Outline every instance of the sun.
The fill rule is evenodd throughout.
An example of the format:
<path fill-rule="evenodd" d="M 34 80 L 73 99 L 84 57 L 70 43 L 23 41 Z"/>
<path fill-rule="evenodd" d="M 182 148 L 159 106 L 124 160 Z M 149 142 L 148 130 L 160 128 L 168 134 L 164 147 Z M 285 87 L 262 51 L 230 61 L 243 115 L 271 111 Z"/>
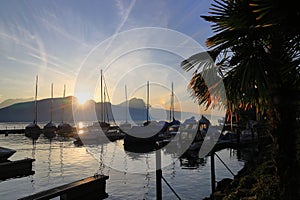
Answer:
<path fill-rule="evenodd" d="M 77 99 L 79 104 L 83 105 L 84 103 L 85 105 L 85 102 L 91 99 L 92 99 L 90 95 L 85 93 L 80 93 L 76 94 Z"/>

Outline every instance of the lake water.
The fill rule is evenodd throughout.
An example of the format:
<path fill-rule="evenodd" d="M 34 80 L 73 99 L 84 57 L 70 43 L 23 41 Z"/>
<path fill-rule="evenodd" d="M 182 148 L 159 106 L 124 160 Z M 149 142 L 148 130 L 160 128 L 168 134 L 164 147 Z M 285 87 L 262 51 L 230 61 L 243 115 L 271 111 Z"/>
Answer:
<path fill-rule="evenodd" d="M 19 135 L 0 135 L 0 146 L 18 150 L 9 160 L 23 159 L 24 157 L 34 158 L 33 168 L 36 174 L 25 177 L 5 180 L 0 182 L 0 200 L 15 199 L 87 177 L 99 172 L 109 176 L 107 181 L 106 190 L 109 195 L 108 199 L 156 199 L 155 174 L 155 153 L 141 154 L 137 155 L 124 151 L 123 144 L 123 140 L 96 145 L 79 147 L 73 144 L 74 139 L 55 138 L 51 141 L 41 135 L 34 146 L 30 139 L 21 134 Z M 175 155 L 164 152 L 162 155 L 164 167 L 162 171 L 164 177 L 182 199 L 202 199 L 210 195 L 211 187 L 210 158 L 205 158 L 200 164 L 193 168 L 187 168 L 185 164 L 185 160 L 178 160 Z M 236 151 L 225 149 L 217 153 L 222 159 L 235 174 L 243 167 L 244 162 L 237 159 Z M 216 173 L 216 180 L 219 181 L 224 178 L 233 178 L 231 174 L 219 160 L 215 157 Z M 163 199 L 176 199 L 176 197 L 163 181 Z M 0 124 L 1 129 L 7 126 L 19 128 L 25 125 L 20 123 L 18 124 Z"/>

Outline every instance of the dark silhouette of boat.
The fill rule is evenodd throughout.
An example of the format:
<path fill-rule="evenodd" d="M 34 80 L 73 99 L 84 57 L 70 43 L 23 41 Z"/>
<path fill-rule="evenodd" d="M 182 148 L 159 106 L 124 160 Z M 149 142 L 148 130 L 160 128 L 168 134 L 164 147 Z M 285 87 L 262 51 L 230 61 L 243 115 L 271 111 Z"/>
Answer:
<path fill-rule="evenodd" d="M 128 104 L 127 91 L 127 87 L 125 84 L 125 122 L 119 125 L 120 131 L 124 133 L 126 133 L 126 131 L 128 131 L 132 126 L 128 121 Z"/>
<path fill-rule="evenodd" d="M 30 124 L 25 127 L 25 136 L 30 138 L 34 141 L 38 139 L 41 133 L 41 128 L 38 126 L 37 121 L 37 99 L 38 83 L 38 76 L 36 76 L 36 80 L 35 93 L 35 97 L 34 114 L 34 121 Z"/>
<path fill-rule="evenodd" d="M 78 134 L 78 138 L 76 135 L 77 142 L 78 144 L 82 143 L 83 144 L 100 144 L 104 142 L 114 141 L 117 140 L 121 139 L 125 136 L 124 135 L 116 124 L 114 120 L 114 118 L 112 124 L 110 123 L 110 119 L 108 114 L 111 109 L 111 104 L 106 102 L 106 98 L 108 98 L 108 102 L 111 102 L 110 101 L 107 88 L 102 70 L 100 72 L 100 92 L 101 100 L 100 104 L 101 108 L 100 109 L 101 111 L 100 120 L 99 120 L 91 125 L 86 127 L 81 134 Z"/>
<path fill-rule="evenodd" d="M 150 121 L 149 116 L 149 80 L 147 83 L 147 95 L 146 116 L 146 120 L 143 125 L 144 126 L 133 126 L 128 130 L 125 132 L 124 141 L 124 147 L 126 151 L 130 151 L 135 153 L 139 153 L 143 152 L 143 153 L 155 150 L 157 148 L 157 144 L 156 143 L 159 139 L 159 135 L 161 132 L 164 126 L 164 124 L 153 121 Z"/>
<path fill-rule="evenodd" d="M 57 128 L 55 124 L 52 121 L 53 104 L 53 82 L 51 85 L 51 97 L 50 114 L 50 122 L 49 122 L 44 126 L 43 130 L 44 136 L 50 139 L 54 138 L 56 135 Z"/>
<path fill-rule="evenodd" d="M 0 147 L 0 162 L 1 162 L 5 161 L 15 153 L 16 153 L 16 150 L 11 149 L 2 147 Z"/>
<path fill-rule="evenodd" d="M 57 135 L 64 137 L 73 137 L 74 135 L 74 128 L 69 124 L 65 122 L 64 121 L 64 108 L 65 106 L 63 102 L 64 102 L 66 90 L 66 86 L 64 84 L 64 87 L 62 103 L 61 108 L 62 106 L 61 117 L 61 123 L 58 125 L 57 130 Z"/>

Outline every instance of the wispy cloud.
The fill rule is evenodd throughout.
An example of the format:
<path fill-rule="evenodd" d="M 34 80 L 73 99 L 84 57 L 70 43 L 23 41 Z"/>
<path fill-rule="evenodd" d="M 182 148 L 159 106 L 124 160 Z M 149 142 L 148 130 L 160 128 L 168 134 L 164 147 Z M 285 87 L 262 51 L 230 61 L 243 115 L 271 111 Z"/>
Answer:
<path fill-rule="evenodd" d="M 90 45 L 86 43 L 82 40 L 79 40 L 78 38 L 71 34 L 67 32 L 65 28 L 62 27 L 57 24 L 54 24 L 51 20 L 51 23 L 48 19 L 41 17 L 40 18 L 41 22 L 45 25 L 44 26 L 51 30 L 51 32 L 53 31 L 60 35 L 61 36 L 71 41 L 75 42 L 75 43 L 87 48 L 90 48 Z"/>
<path fill-rule="evenodd" d="M 128 19 L 129 16 L 132 10 L 136 3 L 136 0 L 132 0 L 127 8 L 125 8 L 124 4 L 123 6 L 123 1 L 121 0 L 116 0 L 116 5 L 119 10 L 119 14 L 121 15 L 121 21 L 117 28 L 116 29 L 115 34 L 120 32 L 120 31 L 125 24 Z"/>

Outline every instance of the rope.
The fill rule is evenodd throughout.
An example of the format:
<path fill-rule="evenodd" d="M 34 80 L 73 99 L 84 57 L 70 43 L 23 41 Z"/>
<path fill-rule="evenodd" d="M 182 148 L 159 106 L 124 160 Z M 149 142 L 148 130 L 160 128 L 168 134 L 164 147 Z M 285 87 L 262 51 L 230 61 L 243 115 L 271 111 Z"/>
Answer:
<path fill-rule="evenodd" d="M 104 77 L 103 75 L 104 89 L 105 90 L 107 91 L 107 95 L 108 101 L 110 104 L 109 103 L 110 107 L 111 112 L 112 110 L 111 103 L 108 91 L 108 88 Z M 113 116 L 112 115 L 113 124 L 116 125 L 117 125 Z"/>
<path fill-rule="evenodd" d="M 215 154 L 217 157 L 227 169 L 232 175 L 232 176 L 236 176 L 234 174 L 226 164 L 219 156 L 216 152 Z"/>
<path fill-rule="evenodd" d="M 179 200 L 181 200 L 181 199 L 177 193 L 176 192 L 166 180 L 162 175 L 162 178 L 167 185 L 175 195 Z"/>

